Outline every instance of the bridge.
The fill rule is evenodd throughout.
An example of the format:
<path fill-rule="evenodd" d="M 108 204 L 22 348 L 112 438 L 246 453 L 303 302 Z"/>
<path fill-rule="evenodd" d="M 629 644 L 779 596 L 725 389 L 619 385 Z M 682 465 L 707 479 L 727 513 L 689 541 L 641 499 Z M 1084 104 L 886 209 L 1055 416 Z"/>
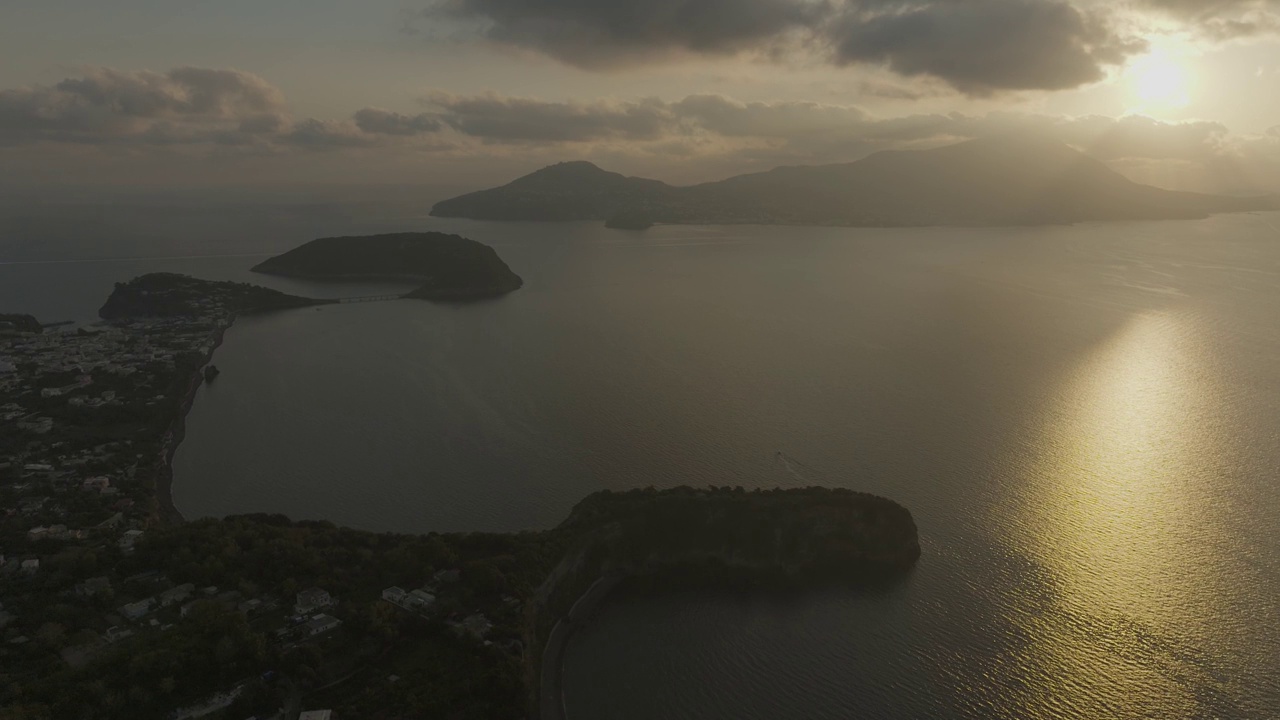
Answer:
<path fill-rule="evenodd" d="M 367 302 L 375 302 L 397 300 L 401 299 L 405 296 L 398 294 L 385 294 L 379 295 L 358 296 L 338 298 L 334 299 L 341 304 Z"/>

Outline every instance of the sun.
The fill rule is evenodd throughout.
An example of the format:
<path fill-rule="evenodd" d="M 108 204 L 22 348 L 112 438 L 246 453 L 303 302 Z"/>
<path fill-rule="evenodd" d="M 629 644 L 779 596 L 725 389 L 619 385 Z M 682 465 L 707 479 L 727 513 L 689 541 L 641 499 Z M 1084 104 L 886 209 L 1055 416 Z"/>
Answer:
<path fill-rule="evenodd" d="M 1145 111 L 1175 110 L 1184 108 L 1190 104 L 1190 85 L 1188 72 L 1182 64 L 1172 57 L 1161 54 L 1152 54 L 1139 60 L 1131 66 L 1127 74 L 1133 95 L 1139 106 L 1137 109 Z"/>

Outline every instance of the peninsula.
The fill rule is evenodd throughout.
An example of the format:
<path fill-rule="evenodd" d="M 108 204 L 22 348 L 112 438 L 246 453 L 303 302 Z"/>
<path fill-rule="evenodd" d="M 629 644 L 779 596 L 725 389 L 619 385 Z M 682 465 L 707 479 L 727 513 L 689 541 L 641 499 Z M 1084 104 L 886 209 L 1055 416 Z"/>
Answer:
<path fill-rule="evenodd" d="M 623 176 L 581 161 L 554 164 L 500 187 L 474 192 L 437 203 L 430 213 L 435 216 L 517 221 L 614 221 L 616 217 L 643 217 L 648 222 L 684 224 L 772 224 L 888 227 L 949 225 L 965 226 L 1046 225 L 1092 221 L 1202 218 L 1217 213 L 1280 208 L 1275 197 L 1233 197 L 1171 191 L 1135 183 L 1097 160 L 1060 142 L 1025 136 L 976 140 L 928 150 L 878 152 L 853 163 L 785 167 L 692 186 L 674 186 L 655 180 Z"/>
<path fill-rule="evenodd" d="M 0 524 L 0 597 L 1 716 L 39 718 L 207 717 L 227 720 L 276 714 L 281 707 L 326 707 L 345 717 L 556 718 L 560 701 L 559 661 L 568 638 L 594 605 L 623 580 L 662 587 L 693 582 L 715 586 L 891 583 L 911 570 L 921 553 L 915 524 L 908 510 L 884 498 L 842 489 L 745 490 L 738 486 L 595 492 L 578 503 L 558 527 L 537 532 L 409 535 L 367 532 L 269 514 L 186 521 L 172 508 L 168 466 L 183 435 L 183 421 L 227 327 L 242 313 L 303 307 L 320 302 L 239 283 L 213 282 L 173 274 L 153 274 L 116 285 L 94 325 L 51 330 L 20 316 L 0 339 L 0 355 L 13 360 L 0 377 L 6 423 L 0 441 L 0 494 L 10 511 Z"/>
<path fill-rule="evenodd" d="M 490 246 L 456 235 L 434 232 L 320 238 L 264 261 L 252 268 L 253 272 L 320 280 L 408 280 L 421 284 L 404 297 L 449 301 L 481 299 L 499 296 L 518 289 L 524 284 Z"/>

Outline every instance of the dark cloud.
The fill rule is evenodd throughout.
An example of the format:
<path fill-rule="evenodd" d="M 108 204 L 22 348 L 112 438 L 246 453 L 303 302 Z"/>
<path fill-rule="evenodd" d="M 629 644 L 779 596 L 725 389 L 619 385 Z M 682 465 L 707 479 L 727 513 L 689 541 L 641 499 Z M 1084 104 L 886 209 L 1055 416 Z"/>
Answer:
<path fill-rule="evenodd" d="M 54 85 L 0 90 L 0 146 L 44 142 L 103 144 L 259 146 L 289 146 L 318 149 L 368 146 L 443 130 L 442 122 L 427 114 L 406 115 L 370 107 L 356 112 L 350 121 L 293 120 L 281 92 L 259 76 L 234 70 L 181 67 L 165 73 L 125 72 L 107 68 L 89 68 L 82 76 L 66 79 Z"/>
<path fill-rule="evenodd" d="M 410 136 L 438 132 L 444 127 L 439 119 L 429 114 L 407 115 L 376 108 L 365 108 L 355 113 L 353 117 L 356 126 L 365 133 L 405 136 Z"/>
<path fill-rule="evenodd" d="M 1037 0 L 968 0 L 960 2 L 931 2 L 897 3 L 893 11 L 852 9 L 832 29 L 837 63 L 879 63 L 905 76 L 925 75 L 940 78 L 966 93 L 985 94 L 998 90 L 1067 89 L 1104 79 L 1104 66 L 1119 64 L 1129 55 L 1145 49 L 1144 43 L 1119 39 L 1102 21 L 1065 2 Z"/>
<path fill-rule="evenodd" d="M 488 141 L 511 142 L 542 142 L 581 141 L 605 139 L 653 140 L 669 131 L 674 118 L 668 105 L 658 100 L 618 103 L 597 102 L 591 103 L 551 102 L 520 98 L 509 98 L 492 95 L 466 97 L 436 92 L 425 101 L 440 109 L 443 121 L 460 133 Z"/>
<path fill-rule="evenodd" d="M 883 65 L 903 75 L 937 77 L 965 92 L 983 94 L 1001 90 L 1065 89 L 1104 78 L 1104 69 L 1143 49 L 1142 43 L 1119 38 L 1096 12 L 1085 12 L 1065 0 L 439 0 L 426 12 L 433 17 L 475 23 L 481 36 L 502 44 L 530 49 L 586 69 L 609 69 L 658 57 L 686 54 L 726 55 L 750 52 L 773 58 L 811 57 L 841 65 L 868 63 Z"/>
<path fill-rule="evenodd" d="M 370 146 L 377 143 L 378 138 L 363 132 L 352 123 L 306 119 L 294 124 L 290 131 L 280 137 L 281 143 L 314 149 L 328 149 Z"/>
<path fill-rule="evenodd" d="M 722 55 L 757 49 L 777 40 L 789 31 L 811 28 L 830 12 L 828 3 L 809 0 L 437 0 L 427 12 L 430 17 L 477 22 L 484 37 L 501 43 L 534 49 L 573 65 L 588 68 L 608 67 L 658 55 L 680 53 Z"/>

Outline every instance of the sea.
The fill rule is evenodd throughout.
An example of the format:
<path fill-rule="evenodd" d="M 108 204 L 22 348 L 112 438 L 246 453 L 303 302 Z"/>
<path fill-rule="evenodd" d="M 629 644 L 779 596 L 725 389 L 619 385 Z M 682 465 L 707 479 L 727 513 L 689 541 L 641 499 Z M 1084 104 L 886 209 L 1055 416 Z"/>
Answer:
<path fill-rule="evenodd" d="M 222 375 L 199 390 L 175 462 L 174 501 L 187 519 L 265 511 L 378 531 L 512 531 L 553 527 L 591 491 L 651 486 L 846 487 L 889 496 L 911 509 L 924 552 L 913 572 L 887 589 L 743 592 L 617 593 L 573 636 L 564 660 L 564 704 L 569 718 L 965 718 L 1280 718 L 1280 213 L 1226 215 L 1200 221 L 1087 224 L 1063 227 L 867 229 L 742 226 L 659 226 L 643 232 L 605 230 L 600 224 L 489 223 L 429 218 L 424 204 L 310 202 L 305 199 L 269 201 L 16 205 L 0 218 L 0 310 L 89 323 L 114 283 L 151 270 L 251 282 L 320 298 L 396 292 L 399 284 L 306 282 L 252 274 L 252 264 L 315 237 L 406 230 L 452 231 L 491 245 L 525 281 L 524 289 L 495 301 L 455 306 L 408 300 L 334 305 L 240 318 L 213 357 Z"/>

